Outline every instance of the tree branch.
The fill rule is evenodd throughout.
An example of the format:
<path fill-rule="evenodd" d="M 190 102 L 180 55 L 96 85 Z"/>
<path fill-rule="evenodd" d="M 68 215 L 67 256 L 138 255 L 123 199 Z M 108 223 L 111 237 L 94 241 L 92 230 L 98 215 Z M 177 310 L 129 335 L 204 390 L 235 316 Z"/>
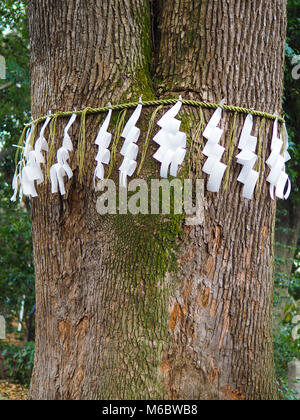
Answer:
<path fill-rule="evenodd" d="M 0 91 L 1 91 L 11 86 L 12 86 L 13 83 L 11 82 L 9 82 L 7 83 L 2 86 L 0 86 Z"/>

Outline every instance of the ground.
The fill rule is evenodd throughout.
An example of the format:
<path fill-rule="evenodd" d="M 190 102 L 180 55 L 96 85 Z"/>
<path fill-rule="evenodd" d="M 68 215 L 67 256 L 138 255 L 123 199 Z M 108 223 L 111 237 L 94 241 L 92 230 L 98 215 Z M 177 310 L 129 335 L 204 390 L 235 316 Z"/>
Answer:
<path fill-rule="evenodd" d="M 26 400 L 28 390 L 24 387 L 23 386 L 5 381 L 0 381 L 0 400 Z"/>

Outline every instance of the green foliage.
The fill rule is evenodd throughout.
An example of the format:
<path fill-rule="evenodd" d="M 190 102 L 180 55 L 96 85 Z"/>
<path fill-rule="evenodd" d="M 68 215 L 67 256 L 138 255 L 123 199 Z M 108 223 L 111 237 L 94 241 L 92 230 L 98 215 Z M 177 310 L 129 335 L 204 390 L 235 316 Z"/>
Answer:
<path fill-rule="evenodd" d="M 293 261 L 293 274 L 292 272 L 291 280 L 289 286 L 289 291 L 296 301 L 300 301 L 300 245 L 298 242 L 298 246 L 296 255 Z"/>
<path fill-rule="evenodd" d="M 300 205 L 300 179 L 299 175 L 300 161 L 300 140 L 299 136 L 300 116 L 300 98 L 299 94 L 300 86 L 300 80 L 295 80 L 292 76 L 292 71 L 295 64 L 295 57 L 300 55 L 300 0 L 288 0 L 288 24 L 286 50 L 286 62 L 283 106 L 290 138 L 290 147 L 292 159 L 287 165 L 287 169 L 292 180 L 293 186 L 291 198 L 293 205 L 288 207 L 291 209 Z M 274 336 L 274 345 L 275 367 L 278 380 L 278 387 L 282 399 L 289 400 L 294 400 L 300 398 L 293 391 L 288 388 L 287 381 L 288 363 L 294 359 L 300 359 L 300 340 L 295 338 L 295 329 L 296 325 L 292 322 L 299 311 L 300 287 L 299 252 L 293 260 L 293 270 L 290 276 L 283 275 L 282 273 L 276 273 L 275 278 L 275 287 L 274 306 L 279 305 L 283 294 L 284 298 L 287 294 L 280 291 L 288 290 L 289 294 L 289 300 L 286 305 L 285 313 L 279 327 L 280 332 Z M 280 221 L 289 218 L 288 210 L 284 210 L 283 205 L 279 203 L 277 226 L 277 230 L 281 230 L 285 234 L 294 227 L 292 225 L 289 229 L 280 227 Z M 281 264 L 286 262 L 277 258 L 277 262 Z M 281 245 L 277 243 L 276 245 L 277 249 Z"/>
<path fill-rule="evenodd" d="M 287 400 L 298 400 L 300 396 L 288 387 L 287 383 L 288 381 L 287 372 L 288 374 L 288 364 L 294 360 L 299 359 L 300 351 L 300 339 L 294 340 L 293 337 L 293 330 L 295 329 L 295 325 L 292 320 L 289 321 L 285 320 L 279 325 L 280 329 L 280 333 L 274 336 L 274 355 L 276 375 L 278 379 L 278 388 L 282 399 Z"/>
<path fill-rule="evenodd" d="M 11 380 L 15 381 L 23 385 L 28 386 L 30 383 L 34 360 L 34 356 L 35 346 L 33 342 L 29 342 L 24 345 L 19 345 L 4 343 L 0 343 L 0 348 L 1 354 L 4 359 L 4 367 L 8 374 Z"/>
<path fill-rule="evenodd" d="M 292 71 L 295 64 L 292 60 L 295 56 L 300 56 L 300 0 L 288 0 L 288 23 L 286 49 L 286 64 L 284 90 L 284 104 L 283 102 L 284 112 L 286 117 L 288 130 L 290 138 L 290 147 L 292 158 L 288 165 L 288 170 L 293 182 L 293 186 L 292 199 L 298 204 L 300 204 L 300 196 L 299 192 L 300 188 L 299 170 L 300 164 L 300 139 L 299 135 L 300 119 L 300 80 L 295 80 L 292 76 Z"/>
<path fill-rule="evenodd" d="M 295 401 L 300 399 L 298 397 L 298 393 L 290 388 L 289 387 L 287 383 L 287 381 L 282 381 L 278 380 L 277 382 L 277 386 L 279 391 L 280 399 L 283 400 L 291 400 Z"/>
<path fill-rule="evenodd" d="M 1 268 L 0 275 L 0 312 L 4 313 L 8 321 L 17 318 L 20 307 L 20 303 L 24 295 L 26 296 L 25 305 L 25 316 L 32 307 L 34 302 L 34 277 L 30 220 L 26 207 L 10 202 L 9 198 L 12 194 L 11 185 L 15 165 L 14 161 L 15 149 L 12 144 L 17 144 L 24 122 L 29 119 L 30 111 L 29 55 L 29 39 L 27 26 L 26 1 L 7 0 L 1 2 L 0 13 L 0 54 L 6 59 L 6 80 L 0 80 L 0 264 Z"/>
<path fill-rule="evenodd" d="M 294 359 L 299 357 L 300 344 L 300 340 L 293 341 L 292 336 L 292 332 L 294 325 L 290 322 L 282 322 L 279 335 L 275 336 L 274 343 L 274 351 L 275 365 L 277 377 L 287 381 L 288 363 Z"/>
<path fill-rule="evenodd" d="M 30 111 L 30 94 L 29 71 L 29 38 L 27 26 L 27 19 L 25 9 L 25 2 L 21 1 L 7 1 L 1 2 L 0 15 L 0 54 L 6 59 L 6 80 L 0 80 L 0 170 L 4 176 L 5 181 L 10 183 L 14 167 L 14 159 L 15 149 L 11 146 L 18 142 L 23 123 L 29 119 Z"/>
<path fill-rule="evenodd" d="M 32 243 L 30 219 L 26 208 L 11 203 L 8 197 L 11 195 L 10 188 L 3 180 L 3 177 L 0 172 L 0 177 L 2 188 L 0 191 L 0 215 L 1 219 L 0 228 L 0 264 L 1 268 L 0 273 L 0 311 L 4 312 L 7 316 L 8 320 L 17 317 L 22 297 L 26 295 L 25 306 L 25 313 L 31 310 L 34 303 L 34 272 L 32 250 Z"/>
<path fill-rule="evenodd" d="M 274 354 L 276 374 L 280 385 L 279 390 L 283 399 L 293 400 L 300 398 L 293 391 L 288 388 L 287 383 L 288 363 L 295 359 L 300 359 L 300 339 L 295 339 L 295 330 L 298 322 L 296 317 L 300 312 L 299 292 L 300 288 L 300 282 L 299 263 L 296 258 L 294 261 L 294 271 L 290 277 L 285 276 L 280 273 L 276 273 L 275 278 L 275 287 L 274 304 L 275 306 L 280 304 L 281 294 L 280 290 L 289 289 L 289 297 L 285 307 L 285 313 L 283 314 L 283 318 L 279 325 L 279 334 L 275 334 L 274 339 Z"/>

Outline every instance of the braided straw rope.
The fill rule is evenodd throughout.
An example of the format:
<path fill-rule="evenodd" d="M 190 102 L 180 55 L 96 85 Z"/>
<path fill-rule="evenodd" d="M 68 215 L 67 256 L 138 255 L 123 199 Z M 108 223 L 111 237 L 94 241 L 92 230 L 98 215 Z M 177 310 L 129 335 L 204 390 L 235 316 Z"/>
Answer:
<path fill-rule="evenodd" d="M 92 108 L 88 107 L 81 111 L 77 111 L 59 112 L 38 118 L 25 125 L 25 128 L 27 128 L 34 124 L 35 125 L 45 121 L 47 117 L 53 118 L 64 117 L 70 117 L 74 114 L 79 115 L 83 114 L 88 115 L 101 113 L 109 111 L 110 109 L 115 110 L 121 110 L 126 109 L 133 108 L 141 104 L 145 107 L 149 106 L 172 105 L 178 102 L 178 99 L 162 99 L 160 100 L 155 100 L 138 102 L 133 102 L 102 107 L 100 108 Z M 229 111 L 235 113 L 252 114 L 253 116 L 262 117 L 267 119 L 274 120 L 277 118 L 279 122 L 283 123 L 285 122 L 283 118 L 276 115 L 255 110 L 236 106 L 215 104 L 215 103 L 206 102 L 190 100 L 186 100 L 182 99 L 181 101 L 183 105 L 187 105 L 196 107 L 212 109 L 216 109 L 219 107 L 226 111 Z"/>
<path fill-rule="evenodd" d="M 84 165 L 85 147 L 86 143 L 85 136 L 86 116 L 108 112 L 110 109 L 114 111 L 122 111 L 119 117 L 116 129 L 115 138 L 112 148 L 112 158 L 109 170 L 109 177 L 115 163 L 116 148 L 122 131 L 127 110 L 136 107 L 141 104 L 145 107 L 158 107 L 153 113 L 149 124 L 148 131 L 142 157 L 141 163 L 138 169 L 139 174 L 144 162 L 152 131 L 155 117 L 158 111 L 164 106 L 173 105 L 178 102 L 178 98 L 172 99 L 162 99 L 146 101 L 139 101 L 121 104 L 109 105 L 104 107 L 96 108 L 88 107 L 79 111 L 74 111 L 58 112 L 41 117 L 25 125 L 20 139 L 15 158 L 17 165 L 20 151 L 23 147 L 23 144 L 28 128 L 33 126 L 30 140 L 33 145 L 36 129 L 38 124 L 44 122 L 48 116 L 51 120 L 50 125 L 50 145 L 49 156 L 47 162 L 48 179 L 50 168 L 53 163 L 55 151 L 54 142 L 56 125 L 58 117 L 65 118 L 70 117 L 74 114 L 81 117 L 80 130 L 80 134 L 78 144 L 78 156 L 79 178 L 81 183 L 83 183 L 84 175 Z M 214 103 L 200 101 L 179 99 L 183 105 L 192 106 L 200 109 L 201 113 L 203 108 L 212 109 L 214 110 L 220 107 L 222 110 L 234 113 L 234 126 L 231 135 L 231 146 L 225 184 L 228 184 L 229 169 L 233 153 L 233 146 L 235 130 L 236 117 L 238 113 L 249 114 L 265 119 L 274 120 L 278 119 L 278 122 L 285 123 L 285 120 L 277 115 L 251 109 L 236 106 L 226 105 L 222 105 Z M 203 129 L 204 122 L 202 113 L 200 125 Z M 199 165 L 195 161 L 193 165 Z"/>

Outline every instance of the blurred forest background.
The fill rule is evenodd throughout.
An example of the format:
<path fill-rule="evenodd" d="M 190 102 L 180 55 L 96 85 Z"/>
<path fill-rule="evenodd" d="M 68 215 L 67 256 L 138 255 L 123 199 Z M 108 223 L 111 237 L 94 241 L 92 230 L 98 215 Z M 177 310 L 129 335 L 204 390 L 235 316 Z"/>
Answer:
<path fill-rule="evenodd" d="M 2 0 L 0 7 L 0 55 L 6 59 L 6 79 L 0 80 L 0 315 L 5 316 L 7 327 L 7 340 L 0 340 L 0 380 L 5 378 L 25 386 L 29 384 L 33 361 L 34 347 L 34 274 L 29 201 L 15 204 L 9 200 L 12 194 L 11 183 L 15 167 L 15 149 L 12 145 L 17 144 L 25 122 L 30 120 L 29 40 L 26 11 L 26 0 Z M 293 160 L 288 163 L 288 169 L 293 185 L 293 193 L 287 202 L 278 202 L 275 245 L 276 245 L 274 311 L 274 334 L 275 364 L 278 380 L 278 387 L 283 399 L 295 399 L 299 398 L 287 387 L 287 367 L 289 362 L 295 358 L 300 359 L 300 173 L 300 99 L 299 95 L 300 85 L 300 0 L 288 0 L 288 30 L 286 46 L 286 62 L 283 105 L 290 138 L 290 152 Z"/>

